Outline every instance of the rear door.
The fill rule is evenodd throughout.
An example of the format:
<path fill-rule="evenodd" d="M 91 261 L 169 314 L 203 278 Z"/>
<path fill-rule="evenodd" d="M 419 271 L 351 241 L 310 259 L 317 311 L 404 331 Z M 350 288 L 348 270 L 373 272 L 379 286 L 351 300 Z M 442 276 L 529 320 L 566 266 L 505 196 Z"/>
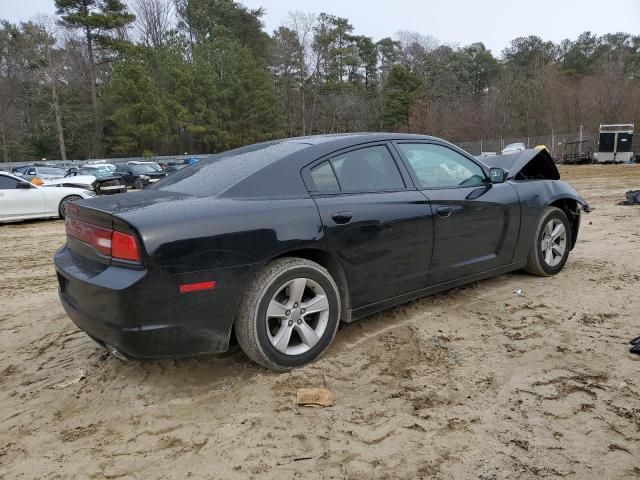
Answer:
<path fill-rule="evenodd" d="M 0 175 L 0 218 L 4 220 L 8 220 L 17 218 L 38 216 L 44 214 L 44 197 L 41 190 L 31 184 L 2 175 Z M 17 188 L 18 184 L 22 184 L 26 188 Z"/>
<path fill-rule="evenodd" d="M 406 170 L 388 143 L 377 143 L 345 150 L 314 163 L 302 174 L 319 211 L 330 251 L 340 263 L 348 279 L 353 309 L 425 287 L 433 243 L 433 221 L 428 200 L 414 188 Z"/>
<path fill-rule="evenodd" d="M 494 184 L 489 183 L 484 170 L 475 160 L 448 146 L 435 143 L 397 142 L 396 146 L 401 153 L 422 193 L 430 200 L 434 215 L 434 247 L 428 283 L 434 285 L 461 278 L 495 268 L 508 265 L 512 262 L 517 243 L 520 225 L 520 203 L 515 189 L 510 183 Z"/>

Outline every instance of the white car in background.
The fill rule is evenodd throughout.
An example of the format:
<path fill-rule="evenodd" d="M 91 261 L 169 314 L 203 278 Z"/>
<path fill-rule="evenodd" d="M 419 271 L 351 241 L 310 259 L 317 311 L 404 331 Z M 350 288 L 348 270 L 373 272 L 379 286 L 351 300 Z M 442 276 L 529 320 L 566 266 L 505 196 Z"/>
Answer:
<path fill-rule="evenodd" d="M 525 150 L 526 148 L 525 144 L 523 143 L 513 143 L 508 145 L 502 150 L 501 155 L 507 155 L 512 154 L 519 153 Z"/>
<path fill-rule="evenodd" d="M 80 188 L 93 191 L 97 194 L 109 194 L 126 192 L 126 188 L 125 181 L 114 175 L 115 170 L 115 166 L 108 164 L 102 164 L 98 165 L 85 165 L 79 168 L 75 167 L 68 170 L 64 178 L 44 182 L 44 187 L 65 187 Z"/>
<path fill-rule="evenodd" d="M 78 200 L 95 196 L 93 192 L 78 188 L 72 188 L 62 187 L 56 188 L 36 186 L 23 179 L 5 172 L 0 172 L 0 223 L 31 219 L 64 217 L 68 203 Z"/>

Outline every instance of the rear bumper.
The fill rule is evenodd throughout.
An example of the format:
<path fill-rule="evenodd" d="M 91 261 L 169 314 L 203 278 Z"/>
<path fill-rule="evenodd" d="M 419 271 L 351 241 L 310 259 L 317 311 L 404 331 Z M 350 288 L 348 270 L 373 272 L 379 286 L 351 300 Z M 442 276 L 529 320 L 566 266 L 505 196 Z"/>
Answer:
<path fill-rule="evenodd" d="M 112 266 L 95 270 L 82 266 L 65 245 L 55 254 L 54 262 L 58 277 L 60 300 L 67 314 L 76 325 L 97 341 L 115 349 L 128 358 L 154 358 L 190 356 L 227 351 L 236 309 L 242 293 L 242 287 L 252 270 L 250 266 L 199 272 L 183 275 L 169 275 L 152 266 L 146 269 L 136 270 L 124 267 Z M 181 283 L 204 281 L 211 278 L 218 283 L 214 290 L 180 294 L 178 287 Z"/>

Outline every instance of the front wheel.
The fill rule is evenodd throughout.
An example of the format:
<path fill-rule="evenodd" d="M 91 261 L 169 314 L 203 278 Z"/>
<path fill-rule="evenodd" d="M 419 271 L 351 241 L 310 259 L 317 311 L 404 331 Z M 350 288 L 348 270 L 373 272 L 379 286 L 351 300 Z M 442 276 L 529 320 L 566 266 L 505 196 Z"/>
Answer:
<path fill-rule="evenodd" d="M 144 189 L 144 184 L 142 180 L 143 179 L 137 178 L 134 182 L 134 187 L 135 189 L 140 190 Z"/>
<path fill-rule="evenodd" d="M 59 216 L 63 219 L 65 219 L 67 212 L 67 210 L 69 203 L 82 199 L 82 197 L 77 195 L 71 195 L 62 199 L 59 206 Z"/>
<path fill-rule="evenodd" d="M 538 223 L 534 240 L 529 253 L 526 271 L 535 275 L 542 276 L 551 276 L 556 274 L 562 270 L 568 258 L 570 250 L 571 229 L 570 224 L 566 215 L 561 209 L 554 207 L 547 207 L 543 212 Z"/>
<path fill-rule="evenodd" d="M 336 283 L 326 269 L 314 262 L 298 258 L 283 258 L 274 261 L 265 266 L 248 285 L 236 317 L 235 329 L 239 344 L 247 356 L 262 366 L 279 371 L 283 371 L 302 366 L 315 360 L 324 353 L 333 340 L 338 327 L 340 312 L 340 299 Z"/>

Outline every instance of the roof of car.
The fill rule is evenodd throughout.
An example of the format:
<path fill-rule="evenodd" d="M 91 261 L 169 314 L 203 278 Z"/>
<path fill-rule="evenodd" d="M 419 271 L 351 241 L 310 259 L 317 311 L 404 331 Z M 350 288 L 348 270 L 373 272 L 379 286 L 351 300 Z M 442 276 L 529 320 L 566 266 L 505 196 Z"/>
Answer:
<path fill-rule="evenodd" d="M 391 133 L 365 132 L 357 133 L 329 134 L 308 136 L 294 137 L 281 140 L 281 142 L 287 142 L 300 143 L 312 145 L 318 145 L 324 143 L 350 141 L 365 143 L 371 141 L 394 140 L 407 140 L 411 139 L 432 140 L 440 140 L 435 137 L 415 134 Z"/>

